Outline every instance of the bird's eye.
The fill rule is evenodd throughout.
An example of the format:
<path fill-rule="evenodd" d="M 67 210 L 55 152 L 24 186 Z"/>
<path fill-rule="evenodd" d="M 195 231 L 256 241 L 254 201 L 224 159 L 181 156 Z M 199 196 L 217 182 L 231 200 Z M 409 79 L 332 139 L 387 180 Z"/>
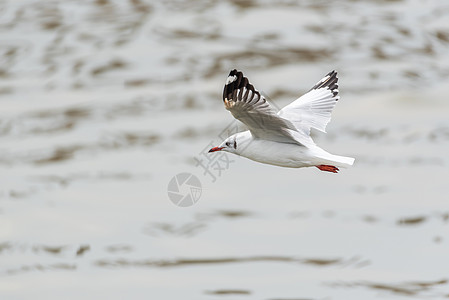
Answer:
<path fill-rule="evenodd" d="M 226 142 L 226 146 L 230 147 L 228 146 L 230 146 L 230 142 Z"/>

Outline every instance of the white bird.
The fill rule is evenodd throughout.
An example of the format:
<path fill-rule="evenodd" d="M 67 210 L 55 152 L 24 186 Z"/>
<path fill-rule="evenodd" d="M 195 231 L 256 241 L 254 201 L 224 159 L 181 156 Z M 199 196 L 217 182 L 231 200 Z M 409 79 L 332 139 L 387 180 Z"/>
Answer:
<path fill-rule="evenodd" d="M 332 110 L 339 99 L 338 92 L 338 80 L 336 71 L 331 71 L 323 78 L 307 93 L 277 112 L 271 106 L 242 73 L 234 69 L 230 73 L 226 81 L 223 94 L 223 99 L 226 109 L 230 111 L 233 116 L 247 126 L 249 130 L 237 133 L 227 138 L 218 147 L 214 147 L 208 152 L 224 151 L 236 154 L 261 163 L 293 168 L 310 167 L 314 166 L 321 170 L 335 173 L 339 171 L 338 167 L 347 167 L 353 165 L 355 158 L 334 155 L 327 152 L 316 145 L 310 135 L 311 127 L 323 132 L 331 118 Z"/>

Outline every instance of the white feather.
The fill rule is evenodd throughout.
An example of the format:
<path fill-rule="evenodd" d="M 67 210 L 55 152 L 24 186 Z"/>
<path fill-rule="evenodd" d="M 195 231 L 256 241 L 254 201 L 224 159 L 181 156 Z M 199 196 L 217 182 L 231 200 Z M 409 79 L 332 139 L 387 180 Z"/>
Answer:
<path fill-rule="evenodd" d="M 323 132 L 325 131 L 327 125 L 331 119 L 331 114 L 334 107 L 340 96 L 334 96 L 331 90 L 326 87 L 310 91 L 282 109 L 278 113 L 278 115 L 292 122 L 298 129 L 308 133 L 310 132 L 310 128 L 314 128 Z"/>

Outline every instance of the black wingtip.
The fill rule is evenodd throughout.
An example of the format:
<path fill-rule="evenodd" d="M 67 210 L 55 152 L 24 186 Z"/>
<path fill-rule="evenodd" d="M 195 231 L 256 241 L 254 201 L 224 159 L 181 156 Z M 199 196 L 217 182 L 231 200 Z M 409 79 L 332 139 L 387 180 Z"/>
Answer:
<path fill-rule="evenodd" d="M 323 88 L 327 88 L 332 91 L 333 95 L 333 96 L 337 96 L 339 91 L 338 90 L 338 80 L 337 71 L 333 70 L 327 74 L 317 83 L 311 89 L 311 90 Z"/>
<path fill-rule="evenodd" d="M 260 96 L 259 92 L 255 90 L 254 86 L 249 82 L 248 78 L 244 76 L 242 72 L 237 70 L 238 69 L 235 69 L 231 70 L 226 80 L 223 93 L 223 101 L 226 99 L 232 99 L 236 100 L 236 92 L 244 87 L 246 87 L 247 90 L 252 91 L 253 94 L 256 94 Z M 245 95 L 240 94 L 240 97 L 245 96 Z"/>

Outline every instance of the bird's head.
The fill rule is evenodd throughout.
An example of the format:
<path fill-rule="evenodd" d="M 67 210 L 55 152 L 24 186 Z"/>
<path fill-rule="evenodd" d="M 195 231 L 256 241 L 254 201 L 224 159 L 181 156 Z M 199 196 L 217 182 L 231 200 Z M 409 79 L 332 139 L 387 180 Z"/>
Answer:
<path fill-rule="evenodd" d="M 223 141 L 219 146 L 211 148 L 208 152 L 224 151 L 228 152 L 233 153 L 237 152 L 238 146 L 237 138 L 237 134 L 234 134 Z"/>

